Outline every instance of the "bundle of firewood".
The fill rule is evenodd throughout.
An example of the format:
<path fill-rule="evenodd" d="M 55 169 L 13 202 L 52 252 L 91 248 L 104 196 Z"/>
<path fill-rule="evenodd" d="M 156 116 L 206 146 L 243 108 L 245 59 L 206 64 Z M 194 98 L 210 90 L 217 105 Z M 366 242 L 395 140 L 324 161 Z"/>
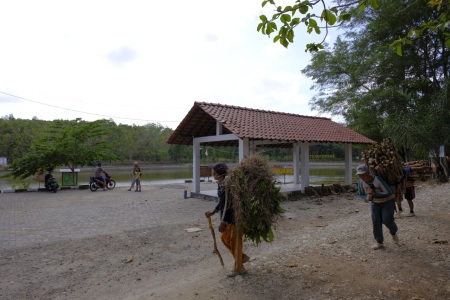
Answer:
<path fill-rule="evenodd" d="M 384 179 L 391 187 L 396 195 L 396 201 L 398 202 L 402 201 L 405 187 L 405 177 L 403 171 L 403 167 L 412 167 L 413 171 L 407 174 L 407 179 L 411 180 L 416 180 L 423 177 L 425 174 L 429 174 L 432 170 L 426 161 L 414 161 L 406 163 L 402 163 L 400 157 L 392 143 L 389 140 L 385 139 L 380 144 L 375 143 L 370 146 L 368 150 L 362 152 L 362 159 L 367 165 L 371 173 Z"/>
<path fill-rule="evenodd" d="M 406 179 L 407 180 L 411 181 L 422 180 L 426 175 L 431 174 L 433 170 L 431 168 L 426 160 L 421 160 L 417 161 L 412 161 L 404 163 L 403 164 L 404 167 L 410 167 L 412 168 L 412 172 L 408 173 Z"/>
<path fill-rule="evenodd" d="M 380 143 L 375 143 L 370 146 L 368 150 L 362 152 L 362 159 L 367 165 L 371 173 L 382 178 L 390 185 L 396 185 L 400 181 L 403 176 L 403 168 L 400 157 L 392 144 L 389 140 L 385 139 Z"/>

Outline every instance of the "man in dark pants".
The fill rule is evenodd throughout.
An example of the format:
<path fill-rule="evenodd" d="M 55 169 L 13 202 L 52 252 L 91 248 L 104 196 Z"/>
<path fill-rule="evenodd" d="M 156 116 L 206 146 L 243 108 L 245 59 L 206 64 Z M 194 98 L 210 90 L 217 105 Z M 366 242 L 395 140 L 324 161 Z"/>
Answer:
<path fill-rule="evenodd" d="M 366 165 L 358 165 L 356 174 L 359 176 L 358 185 L 358 195 L 366 202 L 371 202 L 371 213 L 373 229 L 373 233 L 376 244 L 372 247 L 375 250 L 384 248 L 383 224 L 388 228 L 395 244 L 399 245 L 399 239 L 397 234 L 398 228 L 394 220 L 395 206 L 395 195 L 389 185 L 380 177 L 371 175 Z"/>

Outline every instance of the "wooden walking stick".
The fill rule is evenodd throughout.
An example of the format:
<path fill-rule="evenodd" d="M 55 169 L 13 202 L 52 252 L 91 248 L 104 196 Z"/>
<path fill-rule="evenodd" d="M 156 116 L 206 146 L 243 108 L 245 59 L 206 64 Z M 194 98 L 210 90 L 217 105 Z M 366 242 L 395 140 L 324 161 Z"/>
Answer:
<path fill-rule="evenodd" d="M 212 225 L 211 217 L 207 217 L 208 219 L 209 227 L 213 237 L 214 244 L 214 248 L 213 253 L 217 254 L 219 257 L 221 265 L 224 266 L 224 263 L 221 255 L 217 247 L 216 239 L 214 229 Z"/>

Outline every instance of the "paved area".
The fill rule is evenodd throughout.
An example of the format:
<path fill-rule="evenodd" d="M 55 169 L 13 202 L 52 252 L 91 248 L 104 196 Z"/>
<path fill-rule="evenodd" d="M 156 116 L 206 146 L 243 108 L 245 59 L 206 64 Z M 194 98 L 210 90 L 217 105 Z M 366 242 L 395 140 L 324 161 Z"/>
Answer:
<path fill-rule="evenodd" d="M 127 191 L 126 187 L 117 187 L 113 190 L 92 192 L 88 190 L 63 190 L 56 193 L 40 192 L 6 193 L 0 193 L 0 251 L 16 249 L 43 245 L 60 241 L 78 239 L 100 235 L 104 235 L 170 224 L 193 224 L 204 218 L 204 212 L 213 209 L 215 205 L 215 201 L 192 198 L 184 199 L 184 190 L 189 196 L 193 184 L 169 184 L 161 185 L 142 186 L 142 192 Z M 201 190 L 216 190 L 216 183 L 202 183 Z"/>

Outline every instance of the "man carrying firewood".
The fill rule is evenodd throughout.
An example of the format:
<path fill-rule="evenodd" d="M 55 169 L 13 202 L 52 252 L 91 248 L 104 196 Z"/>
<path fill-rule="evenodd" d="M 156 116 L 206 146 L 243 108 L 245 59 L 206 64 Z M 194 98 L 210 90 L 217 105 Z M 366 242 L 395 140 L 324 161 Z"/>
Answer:
<path fill-rule="evenodd" d="M 431 169 L 428 165 L 426 161 L 415 161 L 411 162 L 403 163 L 403 168 L 402 170 L 403 176 L 398 180 L 397 184 L 400 185 L 400 182 L 405 182 L 404 186 L 400 191 L 402 192 L 400 196 L 400 202 L 396 202 L 399 210 L 399 216 L 402 211 L 401 201 L 404 197 L 407 201 L 410 211 L 407 217 L 415 217 L 414 208 L 414 204 L 412 200 L 415 199 L 415 188 L 414 183 L 417 178 L 419 178 L 420 174 L 424 174 L 429 173 Z"/>
<path fill-rule="evenodd" d="M 406 179 L 405 188 L 405 192 L 404 196 L 409 206 L 410 212 L 407 216 L 408 217 L 413 217 L 415 216 L 414 209 L 414 205 L 413 200 L 415 197 L 415 188 L 414 184 L 415 180 L 410 177 L 407 177 Z"/>
<path fill-rule="evenodd" d="M 408 174 L 421 168 L 418 168 L 410 166 L 406 167 L 403 167 L 403 176 L 401 180 L 405 180 L 405 186 L 404 193 L 402 193 L 402 197 L 404 194 L 404 198 L 407 199 L 408 207 L 409 205 L 410 213 L 406 216 L 409 217 L 413 217 L 415 216 L 414 209 L 414 205 L 412 200 L 415 198 L 415 192 L 414 181 L 410 176 L 409 178 Z M 399 210 L 399 214 L 403 211 L 402 207 L 401 202 L 397 202 L 397 205 Z"/>
<path fill-rule="evenodd" d="M 395 222 L 394 216 L 395 210 L 395 195 L 389 185 L 380 177 L 371 175 L 366 164 L 358 165 L 356 175 L 359 175 L 358 186 L 358 195 L 366 202 L 371 202 L 371 214 L 373 229 L 373 233 L 376 244 L 372 247 L 375 250 L 384 248 L 383 224 L 388 228 L 393 240 L 395 244 L 399 245 L 399 239 L 397 234 L 398 228 Z"/>

